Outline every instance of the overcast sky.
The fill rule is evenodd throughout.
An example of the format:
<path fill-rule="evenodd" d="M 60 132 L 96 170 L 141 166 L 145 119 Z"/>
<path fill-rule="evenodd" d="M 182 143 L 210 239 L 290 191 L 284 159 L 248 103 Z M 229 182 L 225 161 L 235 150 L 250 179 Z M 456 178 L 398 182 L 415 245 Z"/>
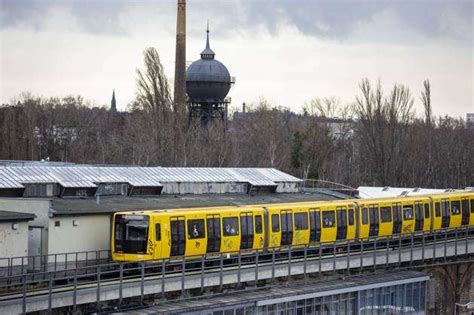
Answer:
<path fill-rule="evenodd" d="M 210 20 L 211 34 L 211 47 L 216 53 L 216 58 L 224 63 L 237 81 L 230 93 L 234 107 L 241 107 L 242 102 L 254 103 L 262 96 L 277 104 L 299 111 L 305 102 L 316 97 L 337 97 L 343 102 L 352 102 L 359 92 L 358 85 L 361 79 L 366 77 L 374 81 L 380 79 L 387 92 L 394 83 L 408 84 L 415 98 L 417 110 L 421 114 L 420 94 L 424 79 L 430 79 L 432 86 L 432 98 L 435 114 L 447 114 L 465 117 L 465 112 L 474 112 L 474 92 L 473 1 L 307 1 L 297 0 L 275 1 L 253 0 L 187 0 L 187 58 L 189 62 L 198 59 L 200 51 L 204 48 L 206 21 Z M 153 0 L 84 0 L 80 1 L 12 0 L 0 0 L 0 54 L 1 58 L 0 89 L 0 103 L 7 103 L 20 93 L 26 91 L 42 96 L 80 95 L 98 105 L 108 104 L 115 88 L 119 110 L 123 110 L 135 95 L 136 68 L 143 68 L 143 49 L 152 46 L 158 50 L 170 82 L 173 83 L 176 21 L 176 1 Z"/>

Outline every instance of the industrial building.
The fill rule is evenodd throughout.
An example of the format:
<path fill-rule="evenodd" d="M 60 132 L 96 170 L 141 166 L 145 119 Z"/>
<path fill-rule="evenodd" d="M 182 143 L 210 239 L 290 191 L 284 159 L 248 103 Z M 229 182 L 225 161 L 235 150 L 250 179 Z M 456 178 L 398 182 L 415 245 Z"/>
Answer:
<path fill-rule="evenodd" d="M 28 255 L 28 222 L 34 219 L 35 215 L 28 213 L 24 213 L 8 211 L 0 211 L 0 267 L 4 267 L 8 265 L 8 258 Z"/>
<path fill-rule="evenodd" d="M 0 210 L 25 213 L 29 215 L 29 229 L 23 228 L 27 232 L 28 250 L 14 252 L 15 256 L 50 255 L 64 253 L 95 251 L 108 251 L 110 247 L 111 220 L 113 212 L 127 210 L 144 210 L 189 207 L 199 207 L 314 200 L 332 199 L 335 197 L 318 192 L 300 193 L 301 180 L 275 169 L 255 168 L 190 168 L 89 166 L 69 164 L 59 166 L 31 164 L 17 164 L 0 166 Z"/>

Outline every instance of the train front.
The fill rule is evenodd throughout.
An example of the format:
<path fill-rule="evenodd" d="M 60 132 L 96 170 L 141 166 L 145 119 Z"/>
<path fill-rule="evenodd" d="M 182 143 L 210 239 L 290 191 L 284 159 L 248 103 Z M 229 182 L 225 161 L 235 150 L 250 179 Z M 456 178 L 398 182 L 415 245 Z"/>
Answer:
<path fill-rule="evenodd" d="M 116 213 L 114 216 L 113 225 L 111 250 L 112 252 L 112 259 L 115 261 L 136 261 L 153 259 L 152 250 L 149 249 L 150 225 L 150 215 L 131 213 Z"/>

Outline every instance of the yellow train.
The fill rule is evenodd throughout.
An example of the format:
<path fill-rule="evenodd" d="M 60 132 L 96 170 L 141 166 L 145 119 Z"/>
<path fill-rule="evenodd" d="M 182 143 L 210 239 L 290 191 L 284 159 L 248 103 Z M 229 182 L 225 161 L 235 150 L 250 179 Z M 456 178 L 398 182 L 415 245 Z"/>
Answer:
<path fill-rule="evenodd" d="M 418 196 L 330 201 L 323 201 L 226 207 L 174 209 L 149 211 L 119 212 L 114 214 L 111 243 L 112 256 L 115 261 L 130 261 L 151 260 L 247 251 L 288 246 L 317 245 L 324 242 L 339 241 L 351 241 L 376 237 L 404 235 L 446 229 L 452 229 L 464 226 L 474 226 L 474 192 L 462 192 Z"/>

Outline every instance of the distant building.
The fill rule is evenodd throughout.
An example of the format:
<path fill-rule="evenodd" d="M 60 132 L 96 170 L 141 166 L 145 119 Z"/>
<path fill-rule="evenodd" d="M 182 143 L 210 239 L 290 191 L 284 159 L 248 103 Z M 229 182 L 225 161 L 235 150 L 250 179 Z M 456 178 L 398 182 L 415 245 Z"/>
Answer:
<path fill-rule="evenodd" d="M 474 128 L 474 113 L 467 113 L 466 116 L 466 125 L 469 127 Z"/>
<path fill-rule="evenodd" d="M 115 91 L 113 90 L 112 98 L 111 103 L 111 110 L 112 112 L 116 112 L 117 110 L 116 104 Z"/>

